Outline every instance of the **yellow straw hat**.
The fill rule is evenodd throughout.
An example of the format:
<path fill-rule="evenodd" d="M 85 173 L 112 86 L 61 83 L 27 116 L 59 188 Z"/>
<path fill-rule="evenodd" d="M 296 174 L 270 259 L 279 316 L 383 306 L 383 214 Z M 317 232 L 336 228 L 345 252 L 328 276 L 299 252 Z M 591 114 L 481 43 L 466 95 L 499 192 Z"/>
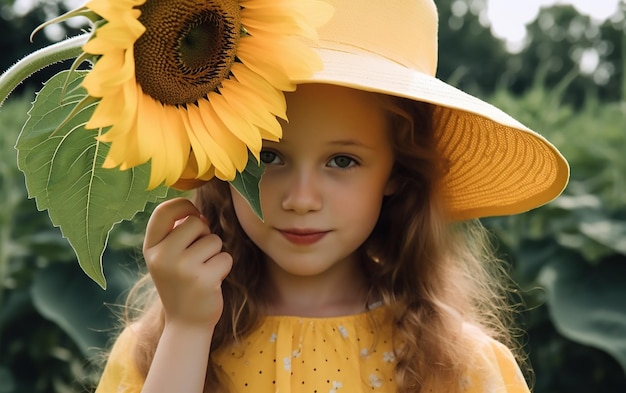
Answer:
<path fill-rule="evenodd" d="M 326 0 L 336 8 L 332 19 L 319 30 L 320 39 L 315 48 L 323 61 L 323 69 L 307 79 L 296 83 L 326 83 L 403 97 L 436 105 L 433 118 L 439 152 L 449 163 L 449 170 L 443 181 L 447 206 L 453 219 L 458 220 L 490 216 L 516 214 L 542 205 L 556 198 L 566 186 L 569 176 L 569 165 L 556 148 L 541 136 L 493 106 L 435 78 L 437 62 L 437 38 L 438 18 L 435 3 L 431 0 Z"/>

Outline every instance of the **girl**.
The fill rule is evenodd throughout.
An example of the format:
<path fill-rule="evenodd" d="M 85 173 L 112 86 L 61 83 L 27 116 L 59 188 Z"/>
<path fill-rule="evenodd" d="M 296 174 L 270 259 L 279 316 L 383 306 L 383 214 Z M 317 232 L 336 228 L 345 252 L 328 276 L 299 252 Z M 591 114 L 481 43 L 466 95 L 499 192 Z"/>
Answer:
<path fill-rule="evenodd" d="M 289 122 L 284 122 L 281 142 L 264 142 L 260 157 L 266 168 L 260 186 L 264 221 L 259 220 L 242 197 L 226 183 L 213 179 L 197 189 L 193 200 L 174 199 L 157 206 L 148 224 L 143 250 L 149 273 L 134 292 L 144 304 L 137 318 L 130 320 L 112 349 L 97 392 L 461 392 L 529 392 L 511 349 L 515 348 L 507 324 L 506 288 L 501 273 L 488 249 L 483 229 L 473 218 L 522 212 L 552 200 L 564 189 L 568 177 L 567 163 L 547 141 L 498 110 L 435 79 L 436 49 L 436 12 L 430 0 L 388 1 L 336 0 L 334 18 L 321 29 L 318 50 L 325 68 L 310 79 L 300 81 L 296 92 L 286 94 Z"/>

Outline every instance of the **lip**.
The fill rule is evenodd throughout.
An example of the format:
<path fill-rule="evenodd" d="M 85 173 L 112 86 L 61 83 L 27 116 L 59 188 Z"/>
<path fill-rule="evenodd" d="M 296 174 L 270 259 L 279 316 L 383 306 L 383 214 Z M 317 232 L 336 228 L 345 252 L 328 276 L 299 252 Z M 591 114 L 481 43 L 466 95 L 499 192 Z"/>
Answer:
<path fill-rule="evenodd" d="M 278 229 L 278 230 L 284 238 L 293 244 L 298 245 L 311 245 L 317 242 L 327 235 L 331 231 L 327 231 L 312 229 L 293 229 Z"/>

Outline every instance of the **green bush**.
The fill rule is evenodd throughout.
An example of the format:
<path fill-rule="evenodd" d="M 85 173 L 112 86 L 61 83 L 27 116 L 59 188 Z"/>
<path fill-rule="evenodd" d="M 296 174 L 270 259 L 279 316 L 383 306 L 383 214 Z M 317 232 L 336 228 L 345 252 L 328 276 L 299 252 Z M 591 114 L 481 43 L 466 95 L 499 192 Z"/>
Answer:
<path fill-rule="evenodd" d="M 528 337 L 528 349 L 536 374 L 536 392 L 626 392 L 626 159 L 626 107 L 617 103 L 600 103 L 590 95 L 581 111 L 561 103 L 561 89 L 548 91 L 539 83 L 522 97 L 512 97 L 502 89 L 491 100 L 532 128 L 541 132 L 560 149 L 571 165 L 571 180 L 563 195 L 547 205 L 523 215 L 487 219 L 483 222 L 493 230 L 501 244 L 500 251 L 512 263 L 514 280 L 522 287 L 529 310 L 524 314 Z M 566 77 L 561 87 L 569 83 Z"/>
<path fill-rule="evenodd" d="M 38 211 L 33 200 L 28 198 L 23 176 L 16 166 L 15 141 L 31 105 L 23 98 L 12 98 L 0 110 L 0 199 L 3 205 L 0 211 L 0 393 L 23 393 L 92 391 L 91 387 L 97 378 L 99 350 L 106 347 L 110 331 L 115 328 L 115 304 L 120 304 L 122 296 L 134 279 L 137 270 L 136 251 L 142 239 L 141 234 L 144 215 L 132 223 L 124 223 L 113 231 L 104 260 L 109 286 L 107 291 L 103 291 L 82 272 L 68 243 L 51 223 L 46 213 Z"/>

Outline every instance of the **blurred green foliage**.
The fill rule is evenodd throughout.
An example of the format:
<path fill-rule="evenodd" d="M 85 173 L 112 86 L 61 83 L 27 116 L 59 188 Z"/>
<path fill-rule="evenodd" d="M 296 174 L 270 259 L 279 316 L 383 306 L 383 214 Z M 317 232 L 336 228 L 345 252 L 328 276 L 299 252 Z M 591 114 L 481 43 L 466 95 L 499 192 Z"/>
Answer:
<path fill-rule="evenodd" d="M 503 87 L 517 95 L 525 94 L 536 80 L 535 74 L 539 68 L 543 68 L 542 84 L 549 90 L 561 84 L 563 77 L 571 72 L 577 75 L 565 87 L 561 100 L 580 108 L 590 93 L 605 102 L 614 102 L 623 98 L 625 62 L 624 55 L 626 24 L 626 1 L 621 1 L 621 7 L 613 17 L 599 24 L 588 16 L 579 14 L 571 5 L 557 5 L 542 9 L 537 19 L 527 26 L 526 45 L 517 53 L 508 53 L 504 43 L 491 35 L 486 19 L 486 0 L 435 0 L 440 14 L 438 77 L 477 96 L 489 97 Z M 581 60 L 584 55 L 596 58 L 598 66 L 592 71 L 582 69 Z"/>
<path fill-rule="evenodd" d="M 98 376 L 100 351 L 108 345 L 109 333 L 116 327 L 118 306 L 123 302 L 123 295 L 136 277 L 138 255 L 146 214 L 142 214 L 132 222 L 126 222 L 114 228 L 104 260 L 109 286 L 106 292 L 87 277 L 77 264 L 74 253 L 57 228 L 53 227 L 46 213 L 38 211 L 33 200 L 28 199 L 23 177 L 16 164 L 16 152 L 13 147 L 30 105 L 26 98 L 15 98 L 6 103 L 0 111 L 0 198 L 2 204 L 0 211 L 0 393 L 74 392 L 89 391 Z"/>
<path fill-rule="evenodd" d="M 526 307 L 520 317 L 531 362 L 536 375 L 535 393 L 626 392 L 626 99 L 623 59 L 626 43 L 623 17 L 594 28 L 588 18 L 581 17 L 565 6 L 544 11 L 545 16 L 529 26 L 533 41 L 519 55 L 507 55 L 502 44 L 491 36 L 479 20 L 480 0 L 438 0 L 442 23 L 439 77 L 490 101 L 545 136 L 561 150 L 571 164 L 571 181 L 564 194 L 552 203 L 522 215 L 485 219 L 484 224 L 494 232 L 501 256 L 511 264 L 512 276 L 519 285 Z M 98 376 L 99 349 L 107 346 L 110 332 L 115 329 L 116 312 L 125 292 L 137 274 L 142 231 L 149 211 L 114 228 L 103 260 L 109 287 L 104 292 L 81 271 L 67 242 L 27 195 L 22 174 L 17 170 L 14 146 L 34 93 L 45 77 L 38 74 L 0 109 L 0 309 L 0 393 L 88 392 Z M 23 34 L 5 34 L 0 42 L 5 53 L 31 52 L 33 48 L 13 38 L 27 35 L 43 17 L 39 14 L 12 21 Z M 607 76 L 582 75 L 576 63 L 576 54 L 589 47 L 597 47 Z M 588 33 L 574 41 L 569 33 L 581 30 Z M 0 7 L 6 8 L 12 0 L 0 0 Z M 562 28 L 564 36 L 555 33 L 554 26 Z"/>
<path fill-rule="evenodd" d="M 542 79 L 546 74 L 539 69 L 532 87 L 521 97 L 513 96 L 502 88 L 490 100 L 532 128 L 541 132 L 560 149 L 571 165 L 571 180 L 563 195 L 548 205 L 521 215 L 485 219 L 484 223 L 495 233 L 500 243 L 500 254 L 513 264 L 512 276 L 520 286 L 529 310 L 524 315 L 528 338 L 528 350 L 537 375 L 536 392 L 626 392 L 626 158 L 626 108 L 623 103 L 601 103 L 591 94 L 579 110 L 563 101 L 563 93 L 571 79 L 564 78 L 556 89 L 549 90 Z"/>

